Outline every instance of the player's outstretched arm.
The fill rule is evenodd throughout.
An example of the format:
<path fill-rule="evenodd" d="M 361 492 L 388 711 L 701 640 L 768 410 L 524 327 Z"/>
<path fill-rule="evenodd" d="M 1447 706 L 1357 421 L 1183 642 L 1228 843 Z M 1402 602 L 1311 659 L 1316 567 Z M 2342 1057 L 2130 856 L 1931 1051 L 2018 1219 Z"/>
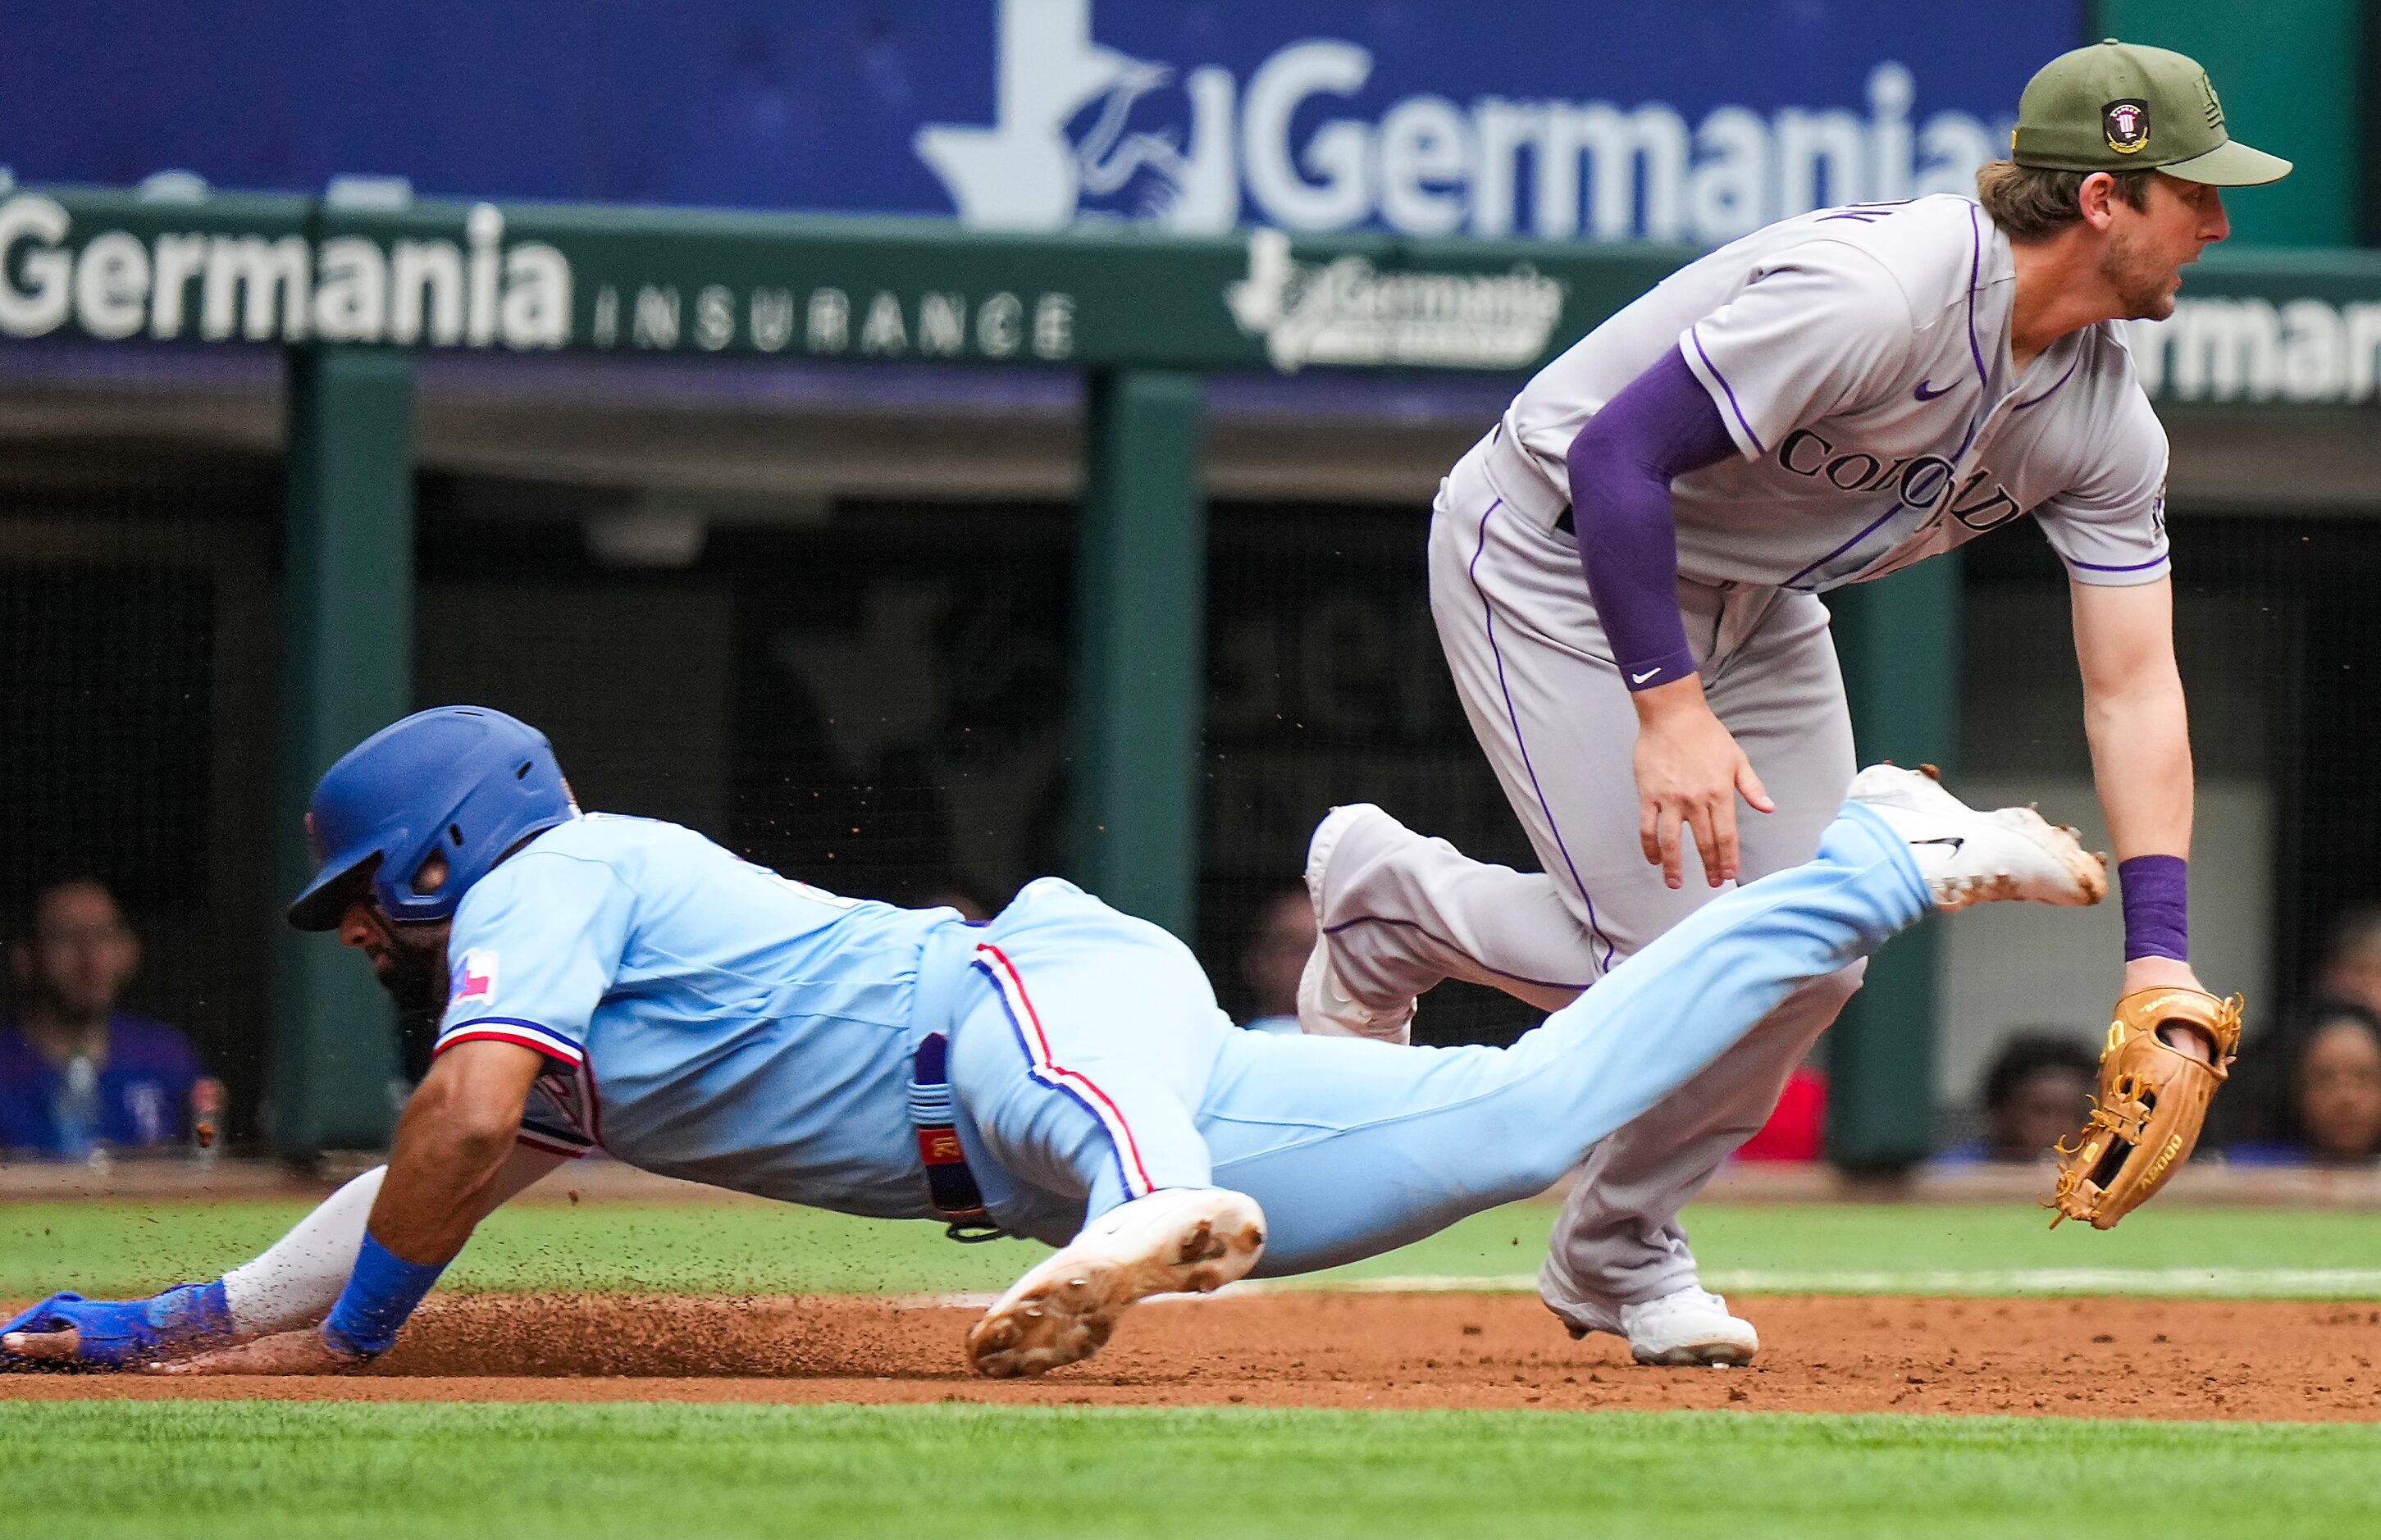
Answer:
<path fill-rule="evenodd" d="M 51 1295 L 0 1327 L 0 1368 L 124 1368 L 321 1318 L 349 1271 L 385 1168 L 376 1166 L 336 1190 L 261 1255 L 210 1282 L 183 1284 L 141 1301 L 99 1301 L 67 1291 Z"/>
<path fill-rule="evenodd" d="M 2180 927 L 2181 866 L 2190 851 L 2195 790 L 2186 703 L 2172 647 L 2172 581 L 2124 587 L 2070 583 L 2075 644 L 2085 700 L 2085 727 L 2098 790 L 2126 895 L 2129 953 L 2122 992 L 2169 986 L 2201 988 L 2183 953 L 2184 935 L 2165 934 L 2144 916 L 2142 890 L 2161 880 L 2176 886 L 2171 929 Z"/>
<path fill-rule="evenodd" d="M 0 1369 L 115 1369 L 137 1365 L 320 1323 L 332 1307 L 352 1270 L 387 1167 L 376 1166 L 338 1188 L 260 1255 L 209 1282 L 180 1285 L 145 1300 L 92 1301 L 71 1292 L 55 1293 L 0 1326 Z M 510 1154 L 491 1191 L 482 1216 L 534 1184 L 567 1158 L 521 1145 Z"/>
<path fill-rule="evenodd" d="M 441 1056 L 406 1106 L 390 1161 L 344 1285 L 319 1326 L 303 1326 L 152 1368 L 168 1374 L 310 1374 L 339 1372 L 369 1362 L 392 1346 L 398 1330 L 484 1215 L 499 1203 L 506 1178 L 524 1174 L 533 1163 L 517 1160 L 515 1139 L 528 1092 L 544 1060 L 535 1051 L 510 1043 L 481 1040 L 459 1044 Z"/>
<path fill-rule="evenodd" d="M 251 1337 L 317 1325 L 329 1313 L 352 1270 L 387 1167 L 376 1167 L 342 1188 L 257 1258 L 226 1273 L 223 1278 L 233 1320 L 241 1337 Z M 485 1208 L 488 1213 L 529 1188 L 568 1158 L 519 1144 L 507 1161 Z"/>

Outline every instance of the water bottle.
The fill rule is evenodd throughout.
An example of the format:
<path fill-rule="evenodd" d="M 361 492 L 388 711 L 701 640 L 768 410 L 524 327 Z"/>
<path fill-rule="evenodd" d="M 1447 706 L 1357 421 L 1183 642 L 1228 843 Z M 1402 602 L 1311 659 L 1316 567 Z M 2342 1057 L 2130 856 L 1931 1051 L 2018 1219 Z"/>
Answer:
<path fill-rule="evenodd" d="M 100 1118 L 98 1066 L 88 1055 L 78 1053 L 67 1063 L 51 1109 L 58 1136 L 58 1154 L 67 1160 L 88 1161 L 96 1150 Z"/>
<path fill-rule="evenodd" d="M 221 1082 L 210 1077 L 202 1077 L 194 1082 L 190 1096 L 190 1129 L 195 1159 L 201 1164 L 214 1164 L 220 1160 L 219 1124 L 223 1109 L 224 1089 Z"/>

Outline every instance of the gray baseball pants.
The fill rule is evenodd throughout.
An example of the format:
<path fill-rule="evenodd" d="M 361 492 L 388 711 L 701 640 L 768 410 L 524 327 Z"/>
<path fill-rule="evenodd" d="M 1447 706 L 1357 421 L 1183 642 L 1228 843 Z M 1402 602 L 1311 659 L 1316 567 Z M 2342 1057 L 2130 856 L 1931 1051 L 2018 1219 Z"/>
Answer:
<path fill-rule="evenodd" d="M 1540 482 L 1529 511 L 1501 495 L 1484 446 L 1463 458 L 1439 488 L 1429 549 L 1433 611 L 1461 703 L 1544 868 L 1531 874 L 1468 859 L 1450 845 L 1374 819 L 1349 827 L 1323 873 L 1322 916 L 1345 988 L 1361 1005 L 1387 1008 L 1451 976 L 1499 988 L 1543 1009 L 1556 1009 L 1715 895 L 1688 840 L 1684 886 L 1671 891 L 1642 853 L 1632 762 L 1636 717 L 1586 588 L 1572 537 L 1556 526 Z M 1806 984 L 1716 1063 L 1594 1147 L 1557 1224 L 1540 1276 L 1541 1294 L 1559 1316 L 1586 1330 L 1618 1330 L 1619 1309 L 1696 1283 L 1696 1265 L 1677 1216 L 1730 1154 L 1765 1121 L 1788 1076 L 1859 984 L 1859 965 Z M 1855 772 L 1850 724 L 1825 607 L 1813 594 L 1680 581 L 1679 602 L 1709 703 L 1747 754 L 1777 807 L 1766 816 L 1739 803 L 1740 869 L 1746 881 L 1811 860 Z"/>

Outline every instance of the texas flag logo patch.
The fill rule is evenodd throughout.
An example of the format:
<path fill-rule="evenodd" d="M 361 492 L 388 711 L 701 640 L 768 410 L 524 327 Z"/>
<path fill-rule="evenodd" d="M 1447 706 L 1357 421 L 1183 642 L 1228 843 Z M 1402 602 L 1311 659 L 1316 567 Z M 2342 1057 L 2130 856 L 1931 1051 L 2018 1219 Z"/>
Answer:
<path fill-rule="evenodd" d="M 485 1005 L 491 1002 L 495 992 L 498 965 L 498 955 L 492 949 L 475 949 L 466 951 L 451 970 L 449 1008 Z"/>

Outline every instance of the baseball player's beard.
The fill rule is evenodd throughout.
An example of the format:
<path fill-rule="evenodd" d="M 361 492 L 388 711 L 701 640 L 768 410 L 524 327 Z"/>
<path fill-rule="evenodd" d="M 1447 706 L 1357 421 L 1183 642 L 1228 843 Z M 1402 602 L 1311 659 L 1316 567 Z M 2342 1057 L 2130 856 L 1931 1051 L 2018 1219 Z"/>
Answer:
<path fill-rule="evenodd" d="M 399 931 L 392 934 L 391 944 L 382 955 L 386 965 L 374 967 L 375 977 L 397 1007 L 400 1031 L 409 1042 L 434 1029 L 445 1007 L 447 982 L 443 926 L 435 945 L 426 946 L 409 942 Z"/>
<path fill-rule="evenodd" d="M 2116 295 L 2127 319 L 2164 320 L 2175 312 L 2174 282 L 2177 269 L 2156 258 L 2123 233 L 2114 233 L 2101 261 L 2100 273 Z"/>

